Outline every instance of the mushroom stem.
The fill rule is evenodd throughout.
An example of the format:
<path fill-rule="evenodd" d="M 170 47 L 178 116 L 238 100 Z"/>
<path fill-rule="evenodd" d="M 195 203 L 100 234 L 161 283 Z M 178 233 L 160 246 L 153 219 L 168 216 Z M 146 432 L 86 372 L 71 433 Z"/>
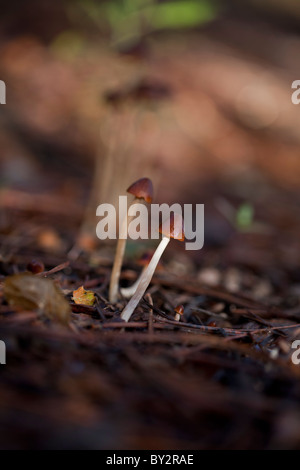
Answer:
<path fill-rule="evenodd" d="M 148 266 L 144 266 L 144 267 L 138 278 L 136 280 L 132 285 L 128 287 L 120 288 L 121 295 L 125 298 L 129 298 L 132 297 L 136 290 L 139 284 L 142 277 Z"/>
<path fill-rule="evenodd" d="M 111 276 L 109 291 L 109 301 L 113 303 L 117 302 L 118 298 L 119 282 L 120 275 L 126 244 L 127 239 L 128 221 L 128 213 L 129 209 L 128 207 L 126 216 L 123 221 L 121 225 L 120 234 L 117 245 L 115 258 Z M 131 185 L 126 191 L 136 197 L 130 206 L 137 202 L 140 199 L 142 199 L 149 203 L 152 203 L 153 191 L 152 181 L 148 178 L 141 178 Z"/>
<path fill-rule="evenodd" d="M 141 275 L 139 283 L 134 294 L 127 305 L 123 311 L 120 318 L 128 322 L 133 312 L 137 306 L 145 292 L 151 280 L 160 258 L 162 255 L 170 240 L 170 238 L 164 235 L 153 256 L 150 262 L 145 270 Z"/>
<path fill-rule="evenodd" d="M 120 235 L 117 244 L 116 251 L 111 277 L 109 289 L 109 301 L 112 303 L 116 303 L 118 299 L 119 280 L 125 251 L 127 239 L 128 215 L 128 211 L 122 223 L 120 231 Z M 133 202 L 134 203 L 136 202 L 136 198 Z"/>
<path fill-rule="evenodd" d="M 114 263 L 111 276 L 111 280 L 109 290 L 109 300 L 112 304 L 113 303 L 117 302 L 118 296 L 118 290 L 120 274 L 122 266 L 123 259 L 126 245 L 126 239 L 119 239 L 117 245 Z"/>

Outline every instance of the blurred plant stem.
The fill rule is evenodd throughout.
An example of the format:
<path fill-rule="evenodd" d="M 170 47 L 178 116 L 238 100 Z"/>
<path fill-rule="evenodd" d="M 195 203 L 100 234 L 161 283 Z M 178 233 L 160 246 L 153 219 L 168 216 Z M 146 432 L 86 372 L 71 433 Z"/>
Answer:
<path fill-rule="evenodd" d="M 118 199 L 120 195 L 126 195 L 126 189 L 133 181 L 146 176 L 152 179 L 156 186 L 159 181 L 159 168 L 155 161 L 156 157 L 160 129 L 158 113 L 152 109 L 148 109 L 143 102 L 131 103 L 124 103 L 120 109 L 108 105 L 106 121 L 102 123 L 101 142 L 105 149 L 103 157 L 96 158 L 95 170 L 90 197 L 77 243 L 83 248 L 88 248 L 80 241 L 96 237 L 96 209 L 100 203 L 109 203 L 118 209 Z M 144 148 L 137 144 L 143 141 L 144 126 L 147 132 L 152 136 L 150 144 Z"/>

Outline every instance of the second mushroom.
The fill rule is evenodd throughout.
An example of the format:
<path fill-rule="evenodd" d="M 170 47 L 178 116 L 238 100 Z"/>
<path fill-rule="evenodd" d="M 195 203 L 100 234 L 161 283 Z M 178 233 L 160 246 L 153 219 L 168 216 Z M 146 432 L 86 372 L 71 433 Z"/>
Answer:
<path fill-rule="evenodd" d="M 170 218 L 162 223 L 159 230 L 163 234 L 161 241 L 156 250 L 150 262 L 145 270 L 142 274 L 138 285 L 134 294 L 127 305 L 122 312 L 121 318 L 127 322 L 128 322 L 131 316 L 144 294 L 150 283 L 155 270 L 160 259 L 171 238 L 173 238 L 182 241 L 184 240 L 183 217 L 179 214 L 173 214 Z"/>
<path fill-rule="evenodd" d="M 119 280 L 126 246 L 128 225 L 128 211 L 127 215 L 124 220 L 120 229 L 120 233 L 123 236 L 118 239 L 116 251 L 111 277 L 109 289 L 109 301 L 112 303 L 116 303 L 118 299 L 119 287 Z M 153 186 L 151 180 L 148 178 L 141 178 L 131 185 L 127 190 L 128 193 L 133 194 L 135 198 L 130 206 L 131 206 L 139 200 L 141 199 L 148 203 L 152 203 L 153 193 Z"/>

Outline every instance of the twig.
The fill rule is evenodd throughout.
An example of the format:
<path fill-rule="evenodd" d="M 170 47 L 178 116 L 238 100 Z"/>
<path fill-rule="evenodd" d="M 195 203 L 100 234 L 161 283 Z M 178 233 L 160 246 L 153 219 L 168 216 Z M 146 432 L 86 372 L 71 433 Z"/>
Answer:
<path fill-rule="evenodd" d="M 67 261 L 63 263 L 62 263 L 48 271 L 46 271 L 36 274 L 36 276 L 43 277 L 48 277 L 48 276 L 60 271 L 61 271 L 67 267 L 68 267 L 70 263 L 71 262 Z"/>
<path fill-rule="evenodd" d="M 149 311 L 148 326 L 148 330 L 149 334 L 153 334 L 153 308 L 150 307 L 151 306 L 153 307 L 153 302 L 152 297 L 150 293 L 147 293 L 145 296 L 145 301 L 149 304 Z"/>

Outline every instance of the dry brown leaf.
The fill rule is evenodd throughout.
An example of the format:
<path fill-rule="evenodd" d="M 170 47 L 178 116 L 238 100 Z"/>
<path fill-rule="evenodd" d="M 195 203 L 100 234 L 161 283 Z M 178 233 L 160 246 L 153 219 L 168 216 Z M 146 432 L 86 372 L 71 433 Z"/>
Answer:
<path fill-rule="evenodd" d="M 9 305 L 21 307 L 26 310 L 38 310 L 39 313 L 43 313 L 49 318 L 64 324 L 69 324 L 70 318 L 71 308 L 59 289 L 52 280 L 35 276 L 29 273 L 22 273 L 6 277 L 4 284 L 4 295 Z"/>

